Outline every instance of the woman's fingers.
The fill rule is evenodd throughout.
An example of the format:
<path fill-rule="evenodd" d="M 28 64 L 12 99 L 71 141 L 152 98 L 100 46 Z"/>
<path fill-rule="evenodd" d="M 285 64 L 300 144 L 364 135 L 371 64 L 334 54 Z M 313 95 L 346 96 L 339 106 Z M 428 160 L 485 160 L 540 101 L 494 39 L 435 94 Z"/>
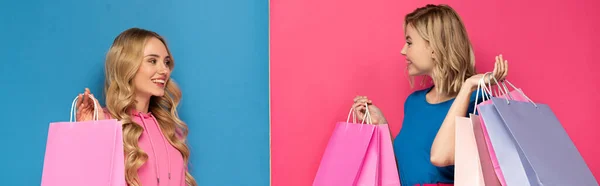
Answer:
<path fill-rule="evenodd" d="M 496 56 L 495 60 L 494 67 L 492 74 L 496 77 L 497 77 L 496 75 L 498 74 L 499 68 L 499 56 Z"/>
<path fill-rule="evenodd" d="M 508 73 L 508 63 L 506 59 L 504 62 L 504 66 L 505 70 L 503 75 L 503 79 L 505 79 L 507 77 Z"/>
<path fill-rule="evenodd" d="M 82 106 L 83 101 L 82 97 L 83 99 L 83 94 L 79 94 L 77 100 L 76 105 L 79 111 L 81 104 Z"/>
<path fill-rule="evenodd" d="M 84 92 L 83 98 L 83 102 L 82 107 L 86 107 L 89 99 L 89 89 L 86 88 Z"/>
<path fill-rule="evenodd" d="M 358 100 L 363 99 L 367 99 L 367 97 L 365 96 L 356 96 L 353 101 L 356 103 Z"/>

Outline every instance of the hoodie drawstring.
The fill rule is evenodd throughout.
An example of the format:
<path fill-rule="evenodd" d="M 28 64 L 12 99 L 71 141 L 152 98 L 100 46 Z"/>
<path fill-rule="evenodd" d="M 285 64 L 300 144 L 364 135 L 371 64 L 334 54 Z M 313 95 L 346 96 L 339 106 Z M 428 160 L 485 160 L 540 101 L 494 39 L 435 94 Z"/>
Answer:
<path fill-rule="evenodd" d="M 150 135 L 144 118 L 142 113 L 140 112 L 139 111 L 138 115 L 140 118 L 144 127 L 144 131 L 145 131 L 148 137 L 154 156 L 155 171 L 157 182 L 160 186 L 160 179 L 158 159 L 153 141 L 151 135 Z M 168 160 L 168 178 L 170 181 L 171 177 L 171 167 L 170 156 L 169 151 L 166 144 L 168 142 L 165 142 L 163 137 L 163 144 L 165 148 L 167 155 L 166 159 Z M 164 135 L 161 129 L 158 125 L 158 121 L 154 117 L 153 115 L 149 116 L 154 120 L 157 125 L 156 127 L 157 127 L 160 132 L 162 138 Z"/>
<path fill-rule="evenodd" d="M 165 137 L 162 136 L 164 136 L 164 132 L 163 134 L 162 130 L 159 125 L 157 120 L 156 119 L 152 114 L 151 117 L 155 122 L 157 124 L 156 128 L 157 127 L 161 134 L 161 137 L 163 137 L 163 143 L 165 149 L 167 154 L 167 157 L 170 157 L 169 151 L 167 147 L 167 141 L 164 140 Z M 168 179 L 171 180 L 171 158 L 167 158 L 168 162 Z"/>
<path fill-rule="evenodd" d="M 146 133 L 150 142 L 153 153 L 155 157 L 154 159 L 155 163 L 155 172 L 157 180 L 157 183 L 160 184 L 160 176 L 158 172 L 159 168 L 159 165 L 156 157 L 156 153 L 152 139 L 152 138 L 147 129 L 147 126 L 144 118 L 143 117 L 141 112 L 139 112 L 138 115 L 140 118 L 144 127 L 144 130 Z"/>

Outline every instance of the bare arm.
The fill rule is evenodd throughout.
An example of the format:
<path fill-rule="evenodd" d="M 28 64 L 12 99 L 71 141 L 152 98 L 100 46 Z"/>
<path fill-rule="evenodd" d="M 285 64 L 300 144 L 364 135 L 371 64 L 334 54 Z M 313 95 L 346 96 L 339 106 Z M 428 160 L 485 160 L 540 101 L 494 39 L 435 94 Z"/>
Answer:
<path fill-rule="evenodd" d="M 486 80 L 484 74 L 477 74 L 469 78 L 463 83 L 462 87 L 450 108 L 433 142 L 430 154 L 430 159 L 433 165 L 440 167 L 448 166 L 454 164 L 455 146 L 455 119 L 457 115 L 462 117 L 466 116 L 469 106 L 471 93 L 475 90 L 480 80 L 490 81 Z M 502 55 L 498 55 L 496 59 L 494 70 L 491 74 L 494 77 L 499 81 L 504 80 L 507 75 L 508 71 L 507 61 L 503 59 Z"/>
<path fill-rule="evenodd" d="M 470 102 L 471 93 L 473 92 L 472 86 L 464 84 L 458 94 L 450 108 L 436 136 L 432 145 L 430 157 L 432 164 L 439 167 L 449 166 L 454 164 L 455 140 L 455 117 L 458 116 L 462 117 L 466 116 Z"/>

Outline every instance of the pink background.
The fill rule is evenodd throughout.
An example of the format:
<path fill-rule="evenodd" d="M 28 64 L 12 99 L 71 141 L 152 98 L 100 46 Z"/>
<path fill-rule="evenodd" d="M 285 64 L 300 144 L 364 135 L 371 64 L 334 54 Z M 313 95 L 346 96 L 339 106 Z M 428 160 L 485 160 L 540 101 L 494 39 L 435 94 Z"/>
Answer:
<path fill-rule="evenodd" d="M 492 71 L 495 54 L 502 53 L 509 62 L 509 80 L 523 90 L 533 101 L 549 104 L 564 126 L 595 175 L 600 180 L 600 151 L 598 147 L 600 126 L 597 117 L 600 112 L 600 79 L 599 66 L 596 57 L 599 51 L 600 37 L 593 30 L 600 31 L 600 13 L 595 9 L 600 6 L 600 0 L 586 0 L 555 2 L 538 0 L 524 1 L 485 1 L 467 0 L 453 1 L 343 0 L 271 0 L 271 71 L 272 117 L 272 186 L 302 186 L 311 185 L 325 147 L 336 121 L 345 120 L 355 95 L 368 95 L 384 112 L 395 136 L 401 127 L 404 100 L 411 91 L 405 71 L 405 59 L 399 53 L 404 43 L 402 25 L 404 15 L 427 3 L 447 3 L 456 9 L 463 18 L 475 48 L 478 72 Z"/>

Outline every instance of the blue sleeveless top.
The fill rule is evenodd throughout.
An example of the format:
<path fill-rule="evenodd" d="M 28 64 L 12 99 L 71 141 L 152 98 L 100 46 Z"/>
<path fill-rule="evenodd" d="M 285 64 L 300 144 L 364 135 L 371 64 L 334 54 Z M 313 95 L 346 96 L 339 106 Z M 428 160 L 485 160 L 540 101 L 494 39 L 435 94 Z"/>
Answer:
<path fill-rule="evenodd" d="M 454 166 L 441 167 L 437 167 L 432 164 L 430 160 L 430 155 L 431 147 L 435 137 L 445 118 L 455 98 L 444 102 L 435 104 L 431 104 L 426 101 L 426 95 L 432 88 L 425 89 L 413 92 L 406 100 L 404 107 L 404 118 L 402 128 L 393 143 L 401 184 L 411 186 L 418 184 L 426 184 L 443 183 L 452 184 L 454 181 Z M 472 112 L 475 101 L 475 91 L 471 97 L 468 111 L 465 116 Z"/>

